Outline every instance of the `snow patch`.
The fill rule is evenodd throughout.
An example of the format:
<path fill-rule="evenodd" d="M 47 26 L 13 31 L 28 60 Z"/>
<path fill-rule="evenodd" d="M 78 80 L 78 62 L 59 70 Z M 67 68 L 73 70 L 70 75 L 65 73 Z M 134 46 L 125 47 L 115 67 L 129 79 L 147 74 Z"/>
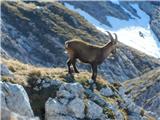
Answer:
<path fill-rule="evenodd" d="M 136 9 L 138 14 L 141 18 L 142 19 L 137 18 L 133 19 L 130 19 L 129 21 L 117 19 L 118 18 L 111 17 L 106 16 L 109 22 L 111 23 L 112 27 L 112 28 L 109 27 L 101 23 L 93 17 L 84 11 L 78 8 L 75 8 L 74 6 L 67 3 L 65 3 L 65 6 L 69 9 L 74 11 L 78 13 L 82 16 L 89 22 L 94 25 L 97 29 L 107 34 L 105 31 L 108 31 L 117 33 L 119 41 L 129 46 L 139 50 L 149 55 L 153 56 L 157 58 L 160 58 L 160 43 L 150 28 L 149 22 L 150 18 L 149 17 L 146 13 L 141 10 L 137 4 L 132 4 L 131 6 L 135 9 Z"/>

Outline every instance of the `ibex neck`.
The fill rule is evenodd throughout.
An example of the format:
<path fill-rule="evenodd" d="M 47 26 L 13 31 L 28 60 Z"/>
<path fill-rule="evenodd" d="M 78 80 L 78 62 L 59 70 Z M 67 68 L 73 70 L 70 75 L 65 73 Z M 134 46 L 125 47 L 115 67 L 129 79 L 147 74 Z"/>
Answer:
<path fill-rule="evenodd" d="M 115 50 L 115 45 L 114 45 L 110 42 L 104 46 L 103 49 L 103 57 L 105 58 L 109 56 L 109 55 L 113 50 L 114 48 Z"/>

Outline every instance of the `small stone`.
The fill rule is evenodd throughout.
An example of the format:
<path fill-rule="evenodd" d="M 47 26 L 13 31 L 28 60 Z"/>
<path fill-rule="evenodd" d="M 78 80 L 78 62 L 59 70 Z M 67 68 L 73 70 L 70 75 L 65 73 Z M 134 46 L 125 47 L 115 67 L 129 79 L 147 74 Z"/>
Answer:
<path fill-rule="evenodd" d="M 110 89 L 112 88 L 107 87 L 106 88 L 102 88 L 100 91 L 100 94 L 107 97 L 109 96 L 113 96 L 114 94 L 112 90 Z"/>
<path fill-rule="evenodd" d="M 83 86 L 79 83 L 64 83 L 66 84 L 62 84 L 59 89 L 59 91 L 64 90 L 69 91 L 72 95 L 76 97 L 83 98 L 84 94 L 84 90 Z"/>
<path fill-rule="evenodd" d="M 4 75 L 8 76 L 12 76 L 13 74 L 8 68 L 5 64 L 1 64 L 1 75 L 3 76 Z"/>
<path fill-rule="evenodd" d="M 66 105 L 68 104 L 69 100 L 65 98 L 61 98 L 58 100 L 61 104 Z"/>
<path fill-rule="evenodd" d="M 35 91 L 39 91 L 40 90 L 38 86 L 36 86 L 33 88 Z"/>
<path fill-rule="evenodd" d="M 57 97 L 60 98 L 64 98 L 69 99 L 74 97 L 71 93 L 65 90 L 59 90 L 57 93 Z"/>
<path fill-rule="evenodd" d="M 91 79 L 87 81 L 90 83 L 91 85 L 94 81 Z"/>

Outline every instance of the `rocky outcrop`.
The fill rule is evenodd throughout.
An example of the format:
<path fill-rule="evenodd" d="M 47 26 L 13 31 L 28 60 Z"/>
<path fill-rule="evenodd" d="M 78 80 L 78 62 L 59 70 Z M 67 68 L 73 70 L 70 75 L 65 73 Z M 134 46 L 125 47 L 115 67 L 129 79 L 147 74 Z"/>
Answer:
<path fill-rule="evenodd" d="M 82 17 L 76 13 L 67 9 L 61 4 L 56 2 L 53 4 L 49 2 L 2 2 L 2 15 L 1 19 L 2 23 L 2 41 L 1 39 L 3 53 L 9 56 L 17 59 L 25 63 L 30 63 L 36 65 L 51 67 L 56 67 L 65 66 L 67 57 L 64 52 L 64 48 L 63 46 L 65 41 L 71 39 L 75 37 L 86 41 L 95 44 L 99 44 L 106 43 L 108 39 L 106 35 L 102 33 L 97 30 Z M 148 56 L 136 50 L 126 46 L 122 44 L 119 44 L 119 49 L 118 47 L 117 52 L 114 57 L 106 60 L 99 69 L 101 74 L 105 76 L 110 82 L 117 81 L 124 81 L 135 77 L 160 65 L 160 62 L 156 59 Z M 112 10 L 122 15 L 119 17 L 122 18 L 127 19 L 129 18 L 128 14 L 122 14 L 124 11 L 121 9 L 117 11 L 116 9 L 118 6 L 112 3 L 107 1 L 106 4 L 112 8 L 108 13 L 112 14 Z M 87 66 L 78 65 L 82 68 L 89 69 Z M 98 1 L 98 5 L 101 5 Z M 105 15 L 100 15 L 103 17 Z"/>
<path fill-rule="evenodd" d="M 82 85 L 75 83 L 71 84 L 67 83 L 61 85 L 58 92 L 57 93 L 57 97 L 53 99 L 49 98 L 46 103 L 45 105 L 46 117 L 45 115 L 46 120 L 53 120 L 51 119 L 58 120 L 63 118 L 66 119 L 71 119 L 75 120 L 79 118 L 81 119 L 85 117 L 84 112 L 85 106 L 83 102 L 84 88 L 83 89 Z"/>
<path fill-rule="evenodd" d="M 1 88 L 0 95 L 1 93 L 1 108 L 2 108 L 1 110 L 2 120 L 8 120 L 12 119 L 19 120 L 28 120 L 26 119 L 33 120 L 31 119 L 35 120 L 38 120 L 38 118 L 34 118 L 34 115 L 30 105 L 28 96 L 24 89 L 21 85 L 8 83 L 4 82 L 0 82 Z"/>
<path fill-rule="evenodd" d="M 132 80 L 126 81 L 124 84 L 129 94 L 131 94 L 133 99 L 134 99 L 135 103 L 140 106 L 149 111 L 151 111 L 155 113 L 160 117 L 159 111 L 160 105 L 160 98 L 159 100 L 160 94 L 159 95 L 160 91 L 160 68 L 155 69 L 139 77 Z"/>
<path fill-rule="evenodd" d="M 5 64 L 1 64 L 1 68 L 0 66 L 1 70 L 1 75 L 4 76 L 12 76 L 13 74 L 8 68 Z"/>
<path fill-rule="evenodd" d="M 119 96 L 122 100 L 118 101 L 120 102 L 115 104 L 114 105 L 108 102 L 102 97 L 97 93 L 94 93 L 88 89 L 84 89 L 82 85 L 78 83 L 65 83 L 60 86 L 60 87 L 55 98 L 49 98 L 45 104 L 45 119 L 48 120 L 53 120 L 51 119 L 57 120 L 61 119 L 68 120 L 89 119 L 94 120 L 98 119 L 103 120 L 110 119 L 125 120 L 128 113 L 130 118 L 142 119 L 144 119 L 142 115 L 141 116 L 142 109 L 134 104 L 134 103 L 129 97 L 125 95 L 125 91 L 121 86 L 117 92 L 112 90 L 114 94 L 114 96 Z M 125 109 L 129 112 L 124 116 L 124 114 L 120 109 Z M 84 96 L 88 95 L 87 100 Z M 101 89 L 104 90 L 105 88 Z"/>
<path fill-rule="evenodd" d="M 135 104 L 131 96 L 126 94 L 129 89 L 125 90 L 123 84 L 119 83 L 114 83 L 112 84 L 103 79 L 99 76 L 97 78 L 96 86 L 93 92 L 89 89 L 91 80 L 87 79 L 90 77 L 90 73 L 86 72 L 82 72 L 78 74 L 73 74 L 73 76 L 68 75 L 66 69 L 58 68 L 53 69 L 47 68 L 40 68 L 31 66 L 16 62 L 9 63 L 3 60 L 6 65 L 10 65 L 11 68 L 15 70 L 13 80 L 8 79 L 6 78 L 2 80 L 7 82 L 1 82 L 2 89 L 1 94 L 2 105 L 4 118 L 9 119 L 6 117 L 10 116 L 16 119 L 39 119 L 34 117 L 33 112 L 34 110 L 34 114 L 42 119 L 51 120 L 73 120 L 86 119 L 97 120 L 95 119 L 104 120 L 110 120 L 114 119 L 117 120 L 127 120 L 128 118 L 132 119 L 149 120 L 150 116 L 157 117 L 153 112 L 148 112 L 144 110 L 140 107 Z M 16 84 L 12 84 L 6 81 L 11 81 L 24 85 L 26 92 L 25 91 L 21 85 Z M 19 82 L 21 77 L 22 77 L 26 84 L 23 84 L 23 82 Z M 26 93 L 27 92 L 29 96 L 29 101 Z M 18 65 L 20 69 L 15 69 Z M 155 102 L 159 99 L 155 99 L 154 102 Z M 157 106 L 153 104 L 152 107 Z M 31 105 L 33 109 L 32 112 Z M 33 69 L 33 71 L 30 70 Z"/>
<path fill-rule="evenodd" d="M 88 102 L 87 100 L 87 106 L 86 104 L 87 110 L 87 116 L 86 114 L 87 118 L 94 119 L 102 118 L 103 116 L 103 110 L 100 106 L 93 102 L 89 100 Z"/>

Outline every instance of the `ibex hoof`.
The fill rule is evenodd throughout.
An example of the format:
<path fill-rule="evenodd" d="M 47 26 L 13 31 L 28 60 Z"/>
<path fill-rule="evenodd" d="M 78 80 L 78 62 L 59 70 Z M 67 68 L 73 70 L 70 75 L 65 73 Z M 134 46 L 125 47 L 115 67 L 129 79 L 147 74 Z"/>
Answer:
<path fill-rule="evenodd" d="M 79 73 L 79 71 L 75 71 L 75 73 Z"/>
<path fill-rule="evenodd" d="M 90 85 L 90 88 L 93 92 L 95 88 L 96 90 L 96 85 L 97 84 L 93 83 Z"/>

